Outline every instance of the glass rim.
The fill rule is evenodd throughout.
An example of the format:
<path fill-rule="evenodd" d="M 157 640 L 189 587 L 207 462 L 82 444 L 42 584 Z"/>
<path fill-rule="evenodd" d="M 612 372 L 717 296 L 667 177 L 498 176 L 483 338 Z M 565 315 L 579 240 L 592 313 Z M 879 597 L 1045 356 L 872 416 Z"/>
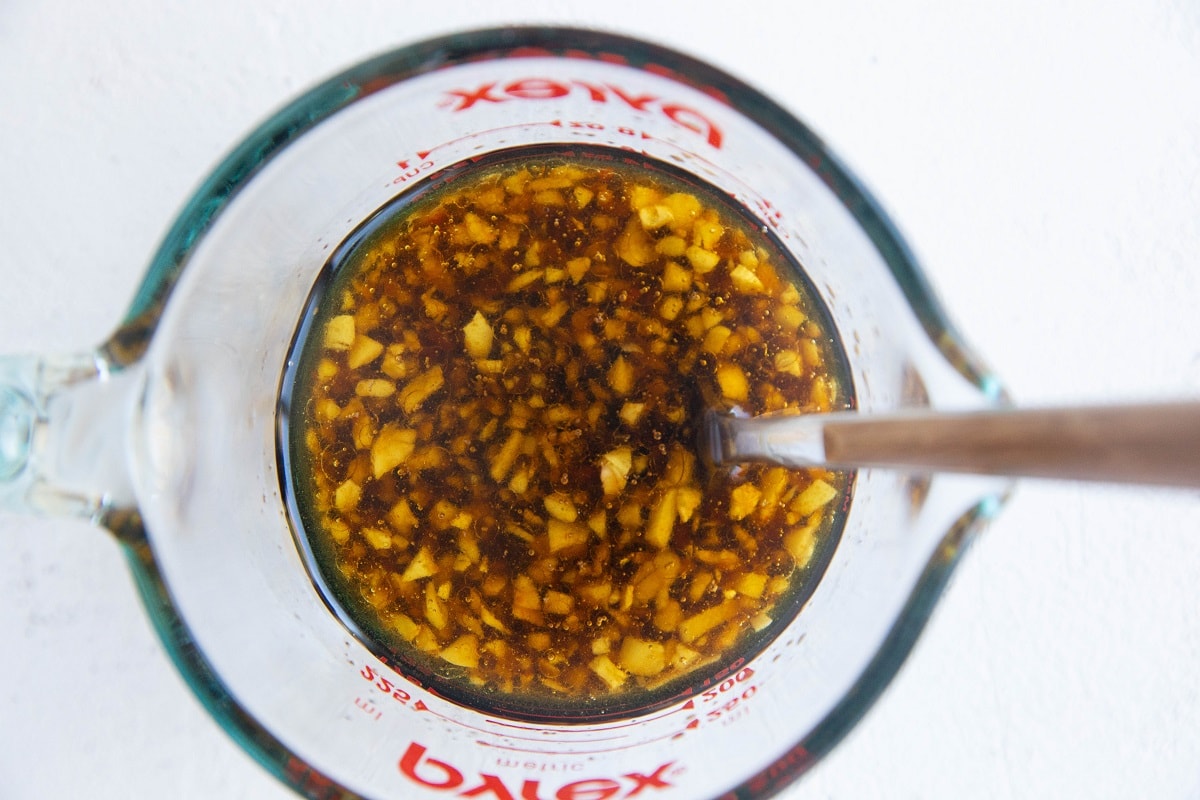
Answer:
<path fill-rule="evenodd" d="M 377 91 L 434 70 L 492 58 L 545 56 L 620 60 L 624 65 L 661 74 L 704 92 L 754 121 L 806 164 L 833 193 L 862 228 L 895 278 L 935 348 L 990 400 L 1003 401 L 1007 395 L 998 380 L 972 353 L 947 317 L 908 246 L 878 202 L 814 132 L 783 107 L 739 79 L 703 61 L 664 46 L 618 33 L 569 27 L 528 26 L 480 29 L 430 38 L 379 54 L 318 83 L 265 119 L 219 162 L 185 203 L 158 248 L 121 324 L 100 350 L 115 370 L 131 366 L 145 353 L 166 304 L 192 253 L 216 219 L 265 164 L 318 124 Z M 905 661 L 972 534 L 997 511 L 1004 497 L 989 497 L 966 512 L 947 533 L 876 654 L 848 690 L 812 730 L 803 733 L 779 758 L 731 790 L 725 797 L 765 797 L 781 790 L 828 753 L 863 717 Z M 360 796 L 305 762 L 248 713 L 222 682 L 180 619 L 147 537 L 122 540 L 140 595 L 155 628 L 175 666 L 210 715 L 240 747 L 269 772 L 301 795 L 316 798 L 354 798 Z"/>

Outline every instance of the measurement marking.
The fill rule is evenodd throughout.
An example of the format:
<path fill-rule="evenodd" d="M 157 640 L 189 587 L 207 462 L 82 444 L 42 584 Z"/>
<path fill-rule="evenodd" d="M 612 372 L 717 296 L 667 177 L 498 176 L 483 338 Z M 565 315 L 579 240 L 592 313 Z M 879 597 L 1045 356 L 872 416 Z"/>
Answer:
<path fill-rule="evenodd" d="M 610 724 L 603 724 L 587 730 L 591 731 L 607 731 L 642 725 L 669 717 L 680 712 L 693 710 L 695 706 L 695 699 L 691 698 L 681 705 L 652 716 L 615 722 Z M 515 722 L 489 718 L 486 722 L 502 727 L 541 732 L 545 734 L 551 733 L 544 728 Z"/>
<path fill-rule="evenodd" d="M 490 742 L 483 740 L 476 740 L 476 744 L 489 748 L 542 755 L 568 755 L 572 756 L 585 755 L 592 755 L 617 752 L 632 749 L 640 748 L 652 743 L 669 739 L 673 740 L 683 735 L 684 731 L 677 731 L 648 739 L 642 739 L 617 746 L 586 749 L 572 749 L 556 752 L 549 752 L 544 749 L 525 748 L 512 745 L 507 745 Z M 700 726 L 697 718 L 693 723 L 689 723 L 686 730 Z"/>
<path fill-rule="evenodd" d="M 695 699 L 690 699 L 682 705 L 653 716 L 640 719 L 630 720 L 620 723 L 616 723 L 609 727 L 609 729 L 616 729 L 645 724 L 647 722 L 660 720 L 685 711 L 689 711 L 695 708 Z"/>
<path fill-rule="evenodd" d="M 475 139 L 487 134 L 491 134 L 506 130 L 543 126 L 549 126 L 562 127 L 562 122 L 558 120 L 516 124 L 487 129 L 455 138 L 439 144 L 427 150 L 416 151 L 417 158 L 424 160 L 432 153 L 440 149 L 471 139 Z"/>
<path fill-rule="evenodd" d="M 565 735 L 570 734 L 574 734 L 580 736 L 586 735 L 588 731 L 545 731 L 546 736 L 539 737 L 532 737 L 520 736 L 505 732 L 499 733 L 493 730 L 484 730 L 483 732 L 493 735 L 501 735 L 506 738 L 519 741 L 538 742 L 547 742 L 547 736 L 552 736 L 557 733 Z M 623 736 L 612 736 L 610 737 L 591 737 L 580 740 L 565 740 L 560 737 L 556 737 L 554 741 L 567 741 L 567 743 L 573 743 L 581 741 L 583 743 L 605 741 L 619 741 L 627 738 Z"/>
<path fill-rule="evenodd" d="M 685 727 L 684 729 L 672 734 L 670 738 L 673 740 L 679 739 L 686 735 L 687 731 L 696 729 L 700 726 L 701 722 L 699 718 L 692 718 Z"/>
<path fill-rule="evenodd" d="M 556 736 L 555 743 L 571 744 L 585 744 L 605 742 L 618 742 L 629 738 L 623 735 L 596 737 L 592 733 L 606 733 L 616 728 L 601 728 L 584 731 L 550 731 L 520 724 L 493 719 L 488 719 L 484 721 L 490 725 L 523 731 L 540 733 L 542 736 L 522 736 L 507 732 L 500 733 L 505 737 L 516 741 L 548 744 L 546 736 Z M 498 735 L 494 728 L 479 727 L 431 709 L 423 700 L 417 699 L 412 706 L 413 710 L 427 713 L 463 728 L 487 735 Z M 675 713 L 694 708 L 694 702 L 690 700 L 685 705 L 656 717 L 639 720 L 633 720 L 615 727 L 625 728 L 663 719 Z M 672 736 L 672 734 L 646 740 L 642 739 L 617 747 L 607 747 L 602 749 L 576 751 L 581 753 L 606 752 L 625 749 Z M 493 744 L 478 740 L 481 745 L 524 752 L 544 752 L 541 750 Z M 583 742 L 576 739 L 564 740 L 564 736 L 588 736 Z"/>
<path fill-rule="evenodd" d="M 460 727 L 486 734 L 492 734 L 494 732 L 486 728 L 479 727 L 472 725 L 450 716 L 441 713 L 432 709 L 423 700 L 417 699 L 412 707 L 415 711 L 422 712 L 427 712 L 431 715 L 456 725 Z"/>
<path fill-rule="evenodd" d="M 378 720 L 382 718 L 382 710 L 371 700 L 360 697 L 355 697 L 354 705 L 359 709 L 364 712 L 374 720 Z"/>

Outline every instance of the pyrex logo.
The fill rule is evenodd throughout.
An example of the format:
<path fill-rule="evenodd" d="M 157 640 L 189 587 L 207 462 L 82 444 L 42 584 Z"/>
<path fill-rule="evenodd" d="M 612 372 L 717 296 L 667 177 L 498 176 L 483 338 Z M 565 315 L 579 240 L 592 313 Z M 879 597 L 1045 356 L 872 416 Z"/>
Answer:
<path fill-rule="evenodd" d="M 614 797 L 623 800 L 640 796 L 648 789 L 668 789 L 671 785 L 667 780 L 675 762 L 666 762 L 649 774 L 630 772 L 614 778 L 591 778 L 573 781 L 556 787 L 543 787 L 540 780 L 524 779 L 519 788 L 494 774 L 480 773 L 469 780 L 461 770 L 444 761 L 428 757 L 426 747 L 414 742 L 408 746 L 399 763 L 400 771 L 410 780 L 422 786 L 451 793 L 459 797 L 489 797 L 498 800 L 607 800 Z"/>
<path fill-rule="evenodd" d="M 651 94 L 627 91 L 613 84 L 600 84 L 571 79 L 559 80 L 540 77 L 528 77 L 502 84 L 498 82 L 485 83 L 472 90 L 448 90 L 440 105 L 456 112 L 466 111 L 482 103 L 495 104 L 517 101 L 561 99 L 570 95 L 584 96 L 596 103 L 620 103 L 640 112 L 662 115 L 676 125 L 701 136 L 714 148 L 721 148 L 723 133 L 712 121 L 695 109 Z"/>

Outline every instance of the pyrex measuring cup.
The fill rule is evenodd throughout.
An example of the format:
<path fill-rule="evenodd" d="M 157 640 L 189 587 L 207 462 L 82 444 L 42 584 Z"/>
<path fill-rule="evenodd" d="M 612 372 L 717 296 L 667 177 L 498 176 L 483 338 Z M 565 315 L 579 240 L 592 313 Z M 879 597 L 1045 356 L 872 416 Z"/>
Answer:
<path fill-rule="evenodd" d="M 692 694 L 646 715 L 577 725 L 516 721 L 449 702 L 396 669 L 331 613 L 305 567 L 287 511 L 278 465 L 279 400 L 289 349 L 315 281 L 333 248 L 377 209 L 443 169 L 499 150 L 556 144 L 629 150 L 680 169 L 736 198 L 804 265 L 848 353 L 856 407 L 867 412 L 917 406 L 976 408 L 1003 404 L 1003 390 L 949 326 L 906 248 L 871 198 L 805 127 L 754 90 L 688 57 L 629 39 L 569 29 L 519 29 L 470 33 L 414 45 L 367 62 L 317 87 L 267 121 L 216 168 L 166 236 L 122 326 L 93 352 L 63 357 L 10 357 L 0 362 L 0 509 L 81 516 L 111 530 L 124 548 L 148 609 L 176 664 L 207 708 L 256 759 L 296 790 L 311 797 L 682 798 L 767 796 L 794 779 L 832 748 L 868 708 L 903 661 L 971 532 L 1001 505 L 1009 484 L 999 480 L 862 471 L 857 475 L 840 540 L 815 592 L 791 624 L 757 657 L 718 664 L 697 678 Z"/>

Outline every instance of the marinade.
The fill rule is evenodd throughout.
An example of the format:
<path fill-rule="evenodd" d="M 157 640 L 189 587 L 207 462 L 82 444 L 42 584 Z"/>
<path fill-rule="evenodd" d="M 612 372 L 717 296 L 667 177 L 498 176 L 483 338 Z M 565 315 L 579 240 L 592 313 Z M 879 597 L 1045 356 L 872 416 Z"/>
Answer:
<path fill-rule="evenodd" d="M 700 411 L 815 413 L 851 405 L 843 354 L 822 308 L 797 268 L 730 199 L 636 158 L 540 153 L 465 169 L 379 215 L 335 254 L 298 361 L 290 403 L 291 476 L 303 533 L 333 600 L 376 646 L 452 699 L 521 716 L 599 716 L 679 695 L 706 670 L 764 646 L 796 612 L 811 590 L 850 496 L 850 475 L 753 465 L 706 471 L 694 452 Z"/>

